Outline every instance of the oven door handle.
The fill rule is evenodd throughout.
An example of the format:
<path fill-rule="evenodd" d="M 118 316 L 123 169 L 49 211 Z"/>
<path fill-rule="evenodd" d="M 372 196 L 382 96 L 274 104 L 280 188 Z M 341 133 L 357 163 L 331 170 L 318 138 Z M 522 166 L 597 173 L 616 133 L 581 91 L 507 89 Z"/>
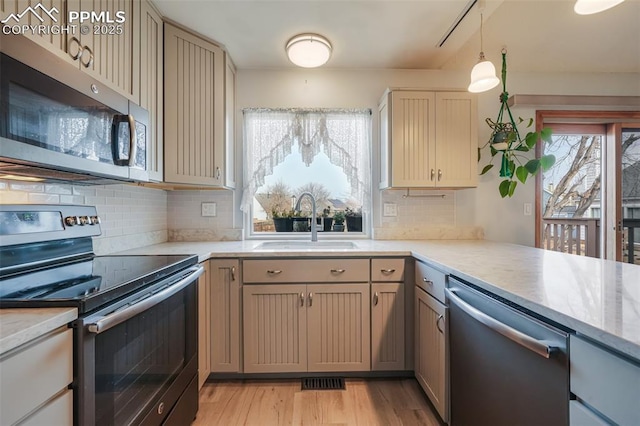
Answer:
<path fill-rule="evenodd" d="M 195 281 L 204 273 L 204 268 L 199 265 L 189 269 L 190 274 L 184 278 L 168 287 L 140 301 L 121 310 L 102 317 L 96 321 L 87 325 L 87 330 L 92 333 L 99 334 L 112 328 L 145 311 L 162 302 L 182 290 Z"/>

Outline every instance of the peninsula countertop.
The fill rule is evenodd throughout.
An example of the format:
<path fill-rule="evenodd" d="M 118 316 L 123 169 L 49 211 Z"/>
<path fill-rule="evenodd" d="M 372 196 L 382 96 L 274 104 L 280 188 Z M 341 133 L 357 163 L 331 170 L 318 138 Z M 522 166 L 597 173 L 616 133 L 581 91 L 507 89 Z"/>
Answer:
<path fill-rule="evenodd" d="M 256 248 L 264 241 L 247 240 L 223 242 L 170 242 L 127 251 L 126 254 L 197 254 L 200 261 L 214 258 L 325 257 L 410 256 L 430 263 L 445 272 L 456 276 L 573 330 L 582 335 L 640 361 L 640 266 L 605 260 L 560 253 L 524 246 L 479 240 L 432 240 L 426 241 L 354 240 L 355 249 L 325 249 L 267 250 Z"/>

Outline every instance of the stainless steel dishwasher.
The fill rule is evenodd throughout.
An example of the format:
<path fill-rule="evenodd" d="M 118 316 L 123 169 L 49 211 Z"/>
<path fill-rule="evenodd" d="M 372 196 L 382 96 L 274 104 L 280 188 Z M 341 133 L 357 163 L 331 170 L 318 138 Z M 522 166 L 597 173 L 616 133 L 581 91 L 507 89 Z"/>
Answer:
<path fill-rule="evenodd" d="M 446 296 L 450 310 L 449 324 L 450 360 L 451 425 L 492 425 L 566 425 L 569 421 L 569 366 L 567 350 L 568 334 L 479 291 L 454 277 L 450 277 Z"/>

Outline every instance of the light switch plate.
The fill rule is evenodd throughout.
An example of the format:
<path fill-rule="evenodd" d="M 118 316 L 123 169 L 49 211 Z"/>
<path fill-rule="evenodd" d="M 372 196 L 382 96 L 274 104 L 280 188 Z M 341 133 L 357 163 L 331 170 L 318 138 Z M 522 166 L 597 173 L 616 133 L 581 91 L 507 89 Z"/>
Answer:
<path fill-rule="evenodd" d="M 217 214 L 216 203 L 212 202 L 202 202 L 201 207 L 201 216 L 204 217 L 215 217 Z"/>
<path fill-rule="evenodd" d="M 532 214 L 532 203 L 524 203 L 524 215 L 527 216 L 531 216 Z"/>
<path fill-rule="evenodd" d="M 397 204 L 393 203 L 384 203 L 383 214 L 384 217 L 396 217 L 397 215 Z"/>

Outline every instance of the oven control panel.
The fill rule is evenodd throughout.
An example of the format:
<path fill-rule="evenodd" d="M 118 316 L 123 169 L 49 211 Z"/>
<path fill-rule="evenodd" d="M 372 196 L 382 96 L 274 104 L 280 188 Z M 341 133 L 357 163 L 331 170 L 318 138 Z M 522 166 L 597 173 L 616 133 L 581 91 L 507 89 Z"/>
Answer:
<path fill-rule="evenodd" d="M 66 226 L 70 227 L 74 226 L 95 225 L 100 225 L 101 221 L 98 215 L 93 215 L 91 216 L 68 216 L 64 218 L 64 222 Z"/>

